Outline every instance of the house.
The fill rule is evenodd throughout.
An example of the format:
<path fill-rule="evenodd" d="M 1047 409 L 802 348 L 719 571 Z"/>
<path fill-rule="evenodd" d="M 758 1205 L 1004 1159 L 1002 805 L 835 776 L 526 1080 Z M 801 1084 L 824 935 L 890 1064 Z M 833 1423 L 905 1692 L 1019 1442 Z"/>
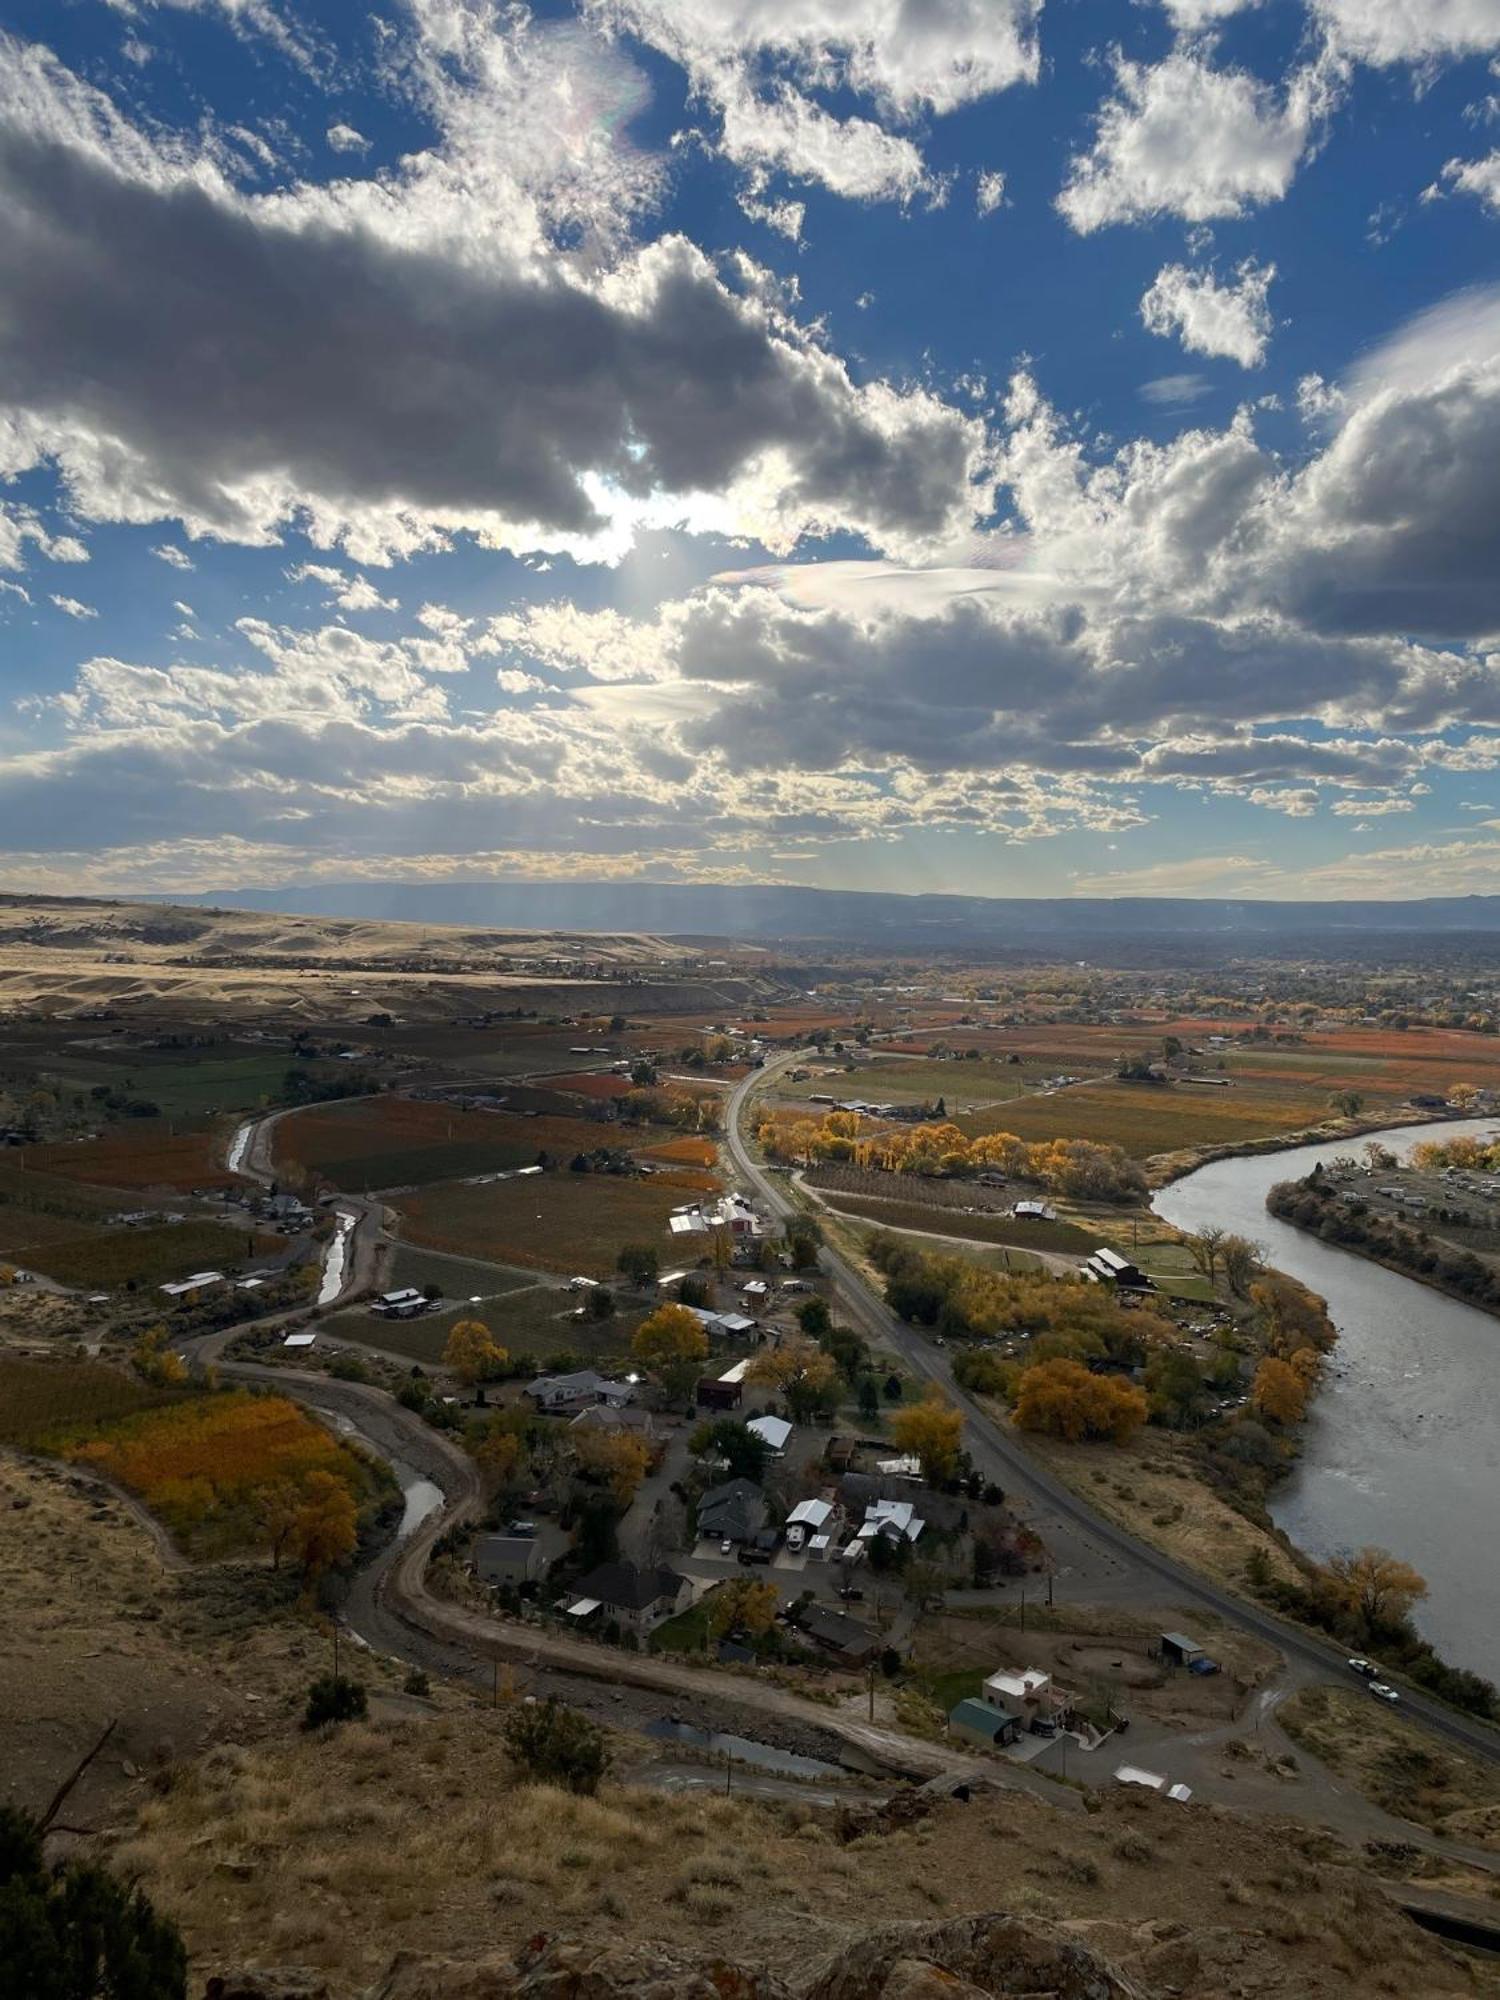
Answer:
<path fill-rule="evenodd" d="M 1022 1722 L 1019 1716 L 1004 1708 L 979 1699 L 971 1698 L 959 1702 L 948 1714 L 948 1730 L 950 1735 L 991 1747 L 1003 1747 L 1018 1740 L 1022 1732 Z"/>
<path fill-rule="evenodd" d="M 765 1304 L 770 1295 L 770 1286 L 765 1279 L 755 1279 L 746 1283 L 741 1289 L 741 1295 L 753 1308 Z"/>
<path fill-rule="evenodd" d="M 656 1424 L 651 1412 L 635 1407 L 622 1407 L 606 1402 L 587 1406 L 570 1419 L 569 1430 L 591 1428 L 635 1435 L 645 1442 L 653 1442 L 656 1436 Z"/>
<path fill-rule="evenodd" d="M 545 1567 L 541 1545 L 534 1535 L 496 1533 L 481 1536 L 475 1544 L 474 1565 L 477 1576 L 484 1583 L 517 1585 L 536 1578 Z"/>
<path fill-rule="evenodd" d="M 1050 1675 L 1039 1669 L 1030 1668 L 1017 1671 L 1005 1669 L 997 1671 L 984 1680 L 981 1698 L 989 1707 L 1018 1716 L 1025 1726 L 1055 1720 L 1067 1711 L 1071 1698 L 1055 1686 Z"/>
<path fill-rule="evenodd" d="M 548 1414 L 564 1414 L 599 1404 L 622 1408 L 634 1399 L 633 1384 L 604 1377 L 593 1370 L 583 1370 L 567 1374 L 538 1377 L 529 1384 L 525 1392 L 539 1411 Z"/>
<path fill-rule="evenodd" d="M 1013 1205 L 1012 1214 L 1015 1219 L 1055 1222 L 1057 1218 L 1056 1210 L 1044 1202 L 1033 1200 L 1022 1200 Z"/>
<path fill-rule="evenodd" d="M 751 1544 L 765 1527 L 768 1512 L 766 1497 L 760 1486 L 748 1479 L 739 1476 L 705 1492 L 698 1504 L 698 1532 L 702 1537 Z"/>
<path fill-rule="evenodd" d="M 782 1456 L 793 1431 L 792 1423 L 775 1416 L 766 1415 L 751 1420 L 745 1427 L 765 1443 L 773 1456 Z"/>
<path fill-rule="evenodd" d="M 882 1651 L 883 1641 L 879 1633 L 848 1615 L 817 1604 L 804 1606 L 797 1618 L 798 1629 L 823 1650 L 831 1654 L 843 1665 L 858 1668 L 868 1665 Z"/>
<path fill-rule="evenodd" d="M 665 1619 L 684 1609 L 692 1597 L 688 1579 L 663 1566 L 640 1566 L 624 1560 L 603 1564 L 580 1581 L 577 1599 L 567 1607 L 567 1615 L 581 1623 L 593 1615 L 638 1634 L 646 1634 Z"/>
<path fill-rule="evenodd" d="M 897 1542 L 904 1540 L 914 1543 L 924 1530 L 925 1522 L 916 1516 L 913 1504 L 908 1501 L 880 1499 L 872 1502 L 866 1509 L 865 1519 L 856 1536 L 856 1541 L 868 1544 L 877 1534 Z"/>

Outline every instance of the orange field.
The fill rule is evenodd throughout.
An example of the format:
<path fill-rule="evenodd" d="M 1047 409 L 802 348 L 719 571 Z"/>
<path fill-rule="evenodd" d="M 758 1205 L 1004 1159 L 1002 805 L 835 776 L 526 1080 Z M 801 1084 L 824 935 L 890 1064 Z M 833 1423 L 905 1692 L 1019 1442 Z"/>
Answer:
<path fill-rule="evenodd" d="M 66 1455 L 119 1482 L 140 1497 L 184 1545 L 200 1556 L 263 1544 L 260 1504 L 270 1489 L 299 1483 L 312 1471 L 327 1471 L 343 1479 L 359 1500 L 370 1491 L 370 1474 L 366 1464 L 290 1400 L 241 1390 L 196 1397 L 122 1419 L 103 1434 L 67 1448 Z"/>
<path fill-rule="evenodd" d="M 642 1149 L 640 1155 L 643 1159 L 706 1169 L 712 1168 L 717 1163 L 717 1149 L 712 1141 L 701 1137 L 685 1136 Z"/>
<path fill-rule="evenodd" d="M 604 1101 L 614 1099 L 624 1095 L 634 1087 L 628 1076 L 605 1073 L 578 1073 L 546 1077 L 548 1088 L 568 1094 Z"/>
<path fill-rule="evenodd" d="M 156 1120 L 142 1120 L 94 1140 L 27 1147 L 22 1156 L 27 1168 L 94 1185 L 131 1191 L 158 1187 L 179 1190 L 228 1186 L 236 1179 L 222 1166 L 223 1139 L 205 1130 L 170 1137 Z"/>

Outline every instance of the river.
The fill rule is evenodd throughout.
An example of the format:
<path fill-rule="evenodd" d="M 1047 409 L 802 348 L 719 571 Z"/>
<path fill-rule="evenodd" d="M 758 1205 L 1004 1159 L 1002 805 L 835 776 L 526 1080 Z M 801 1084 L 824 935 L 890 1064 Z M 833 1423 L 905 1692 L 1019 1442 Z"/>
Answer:
<path fill-rule="evenodd" d="M 1260 1242 L 1272 1264 L 1324 1296 L 1341 1338 L 1308 1424 L 1299 1468 L 1274 1496 L 1272 1516 L 1300 1547 L 1317 1556 L 1370 1543 L 1386 1547 L 1413 1563 L 1428 1581 L 1429 1595 L 1415 1613 L 1417 1625 L 1448 1661 L 1500 1678 L 1500 1320 L 1276 1220 L 1265 1210 L 1265 1192 L 1276 1182 L 1306 1176 L 1314 1163 L 1353 1153 L 1373 1139 L 1402 1156 L 1420 1140 L 1495 1134 L 1498 1122 L 1493 1118 L 1384 1130 L 1348 1140 L 1212 1162 L 1158 1192 L 1153 1206 L 1164 1219 L 1189 1232 L 1214 1223 Z"/>

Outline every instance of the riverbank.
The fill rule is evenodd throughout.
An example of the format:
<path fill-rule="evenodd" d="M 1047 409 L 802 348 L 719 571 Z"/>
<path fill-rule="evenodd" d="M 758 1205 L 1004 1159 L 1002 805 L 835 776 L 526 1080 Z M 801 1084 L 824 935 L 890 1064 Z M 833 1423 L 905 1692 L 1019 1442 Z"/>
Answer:
<path fill-rule="evenodd" d="M 1264 1202 L 1271 1182 L 1300 1177 L 1350 1149 L 1346 1135 L 1314 1145 L 1220 1159 L 1158 1190 L 1153 1207 L 1166 1221 L 1189 1233 L 1216 1226 L 1262 1241 L 1268 1262 L 1325 1298 L 1341 1342 L 1304 1430 L 1301 1462 L 1268 1499 L 1271 1518 L 1292 1544 L 1320 1561 L 1337 1550 L 1373 1544 L 1394 1549 L 1426 1578 L 1430 1593 L 1415 1611 L 1416 1626 L 1446 1659 L 1492 1678 L 1500 1671 L 1500 1549 L 1494 1538 L 1454 1535 L 1455 1523 L 1493 1518 L 1500 1505 L 1500 1385 L 1494 1369 L 1494 1319 L 1431 1288 L 1408 1294 L 1398 1273 L 1269 1216 Z M 1395 1151 L 1407 1146 L 1431 1120 L 1379 1129 L 1374 1135 Z M 1451 1136 L 1478 1136 L 1494 1129 L 1495 1118 L 1442 1121 Z"/>
<path fill-rule="evenodd" d="M 1266 1194 L 1267 1212 L 1289 1226 L 1492 1316 L 1500 1319 L 1500 1273 L 1460 1246 L 1451 1244 L 1439 1233 L 1419 1232 L 1391 1218 L 1368 1219 L 1352 1213 L 1337 1201 L 1336 1194 L 1309 1176 L 1300 1181 L 1276 1183 Z"/>
<path fill-rule="evenodd" d="M 1157 1154 L 1142 1163 L 1152 1195 L 1208 1165 L 1231 1159 L 1258 1157 L 1315 1145 L 1348 1144 L 1375 1133 L 1404 1132 L 1432 1125 L 1459 1122 L 1457 1114 L 1412 1108 L 1410 1118 L 1392 1119 L 1388 1112 L 1362 1114 L 1358 1117 L 1328 1119 L 1296 1131 Z"/>

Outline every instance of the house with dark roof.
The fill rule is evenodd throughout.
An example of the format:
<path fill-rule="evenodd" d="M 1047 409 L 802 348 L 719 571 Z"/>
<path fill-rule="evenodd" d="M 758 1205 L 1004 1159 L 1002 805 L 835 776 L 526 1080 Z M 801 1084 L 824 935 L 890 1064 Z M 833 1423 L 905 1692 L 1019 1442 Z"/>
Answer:
<path fill-rule="evenodd" d="M 567 1615 L 579 1623 L 617 1623 L 620 1627 L 642 1635 L 689 1605 L 692 1590 L 686 1578 L 664 1566 L 642 1566 L 626 1560 L 602 1564 L 580 1581 L 575 1599 L 566 1608 Z"/>
<path fill-rule="evenodd" d="M 844 1613 L 816 1604 L 809 1604 L 796 1614 L 799 1630 L 815 1644 L 835 1657 L 839 1664 L 863 1668 L 881 1652 L 883 1643 L 880 1633 Z"/>
<path fill-rule="evenodd" d="M 768 1510 L 766 1496 L 760 1486 L 747 1478 L 739 1477 L 705 1491 L 698 1504 L 698 1531 L 701 1537 L 751 1544 L 766 1526 Z"/>

